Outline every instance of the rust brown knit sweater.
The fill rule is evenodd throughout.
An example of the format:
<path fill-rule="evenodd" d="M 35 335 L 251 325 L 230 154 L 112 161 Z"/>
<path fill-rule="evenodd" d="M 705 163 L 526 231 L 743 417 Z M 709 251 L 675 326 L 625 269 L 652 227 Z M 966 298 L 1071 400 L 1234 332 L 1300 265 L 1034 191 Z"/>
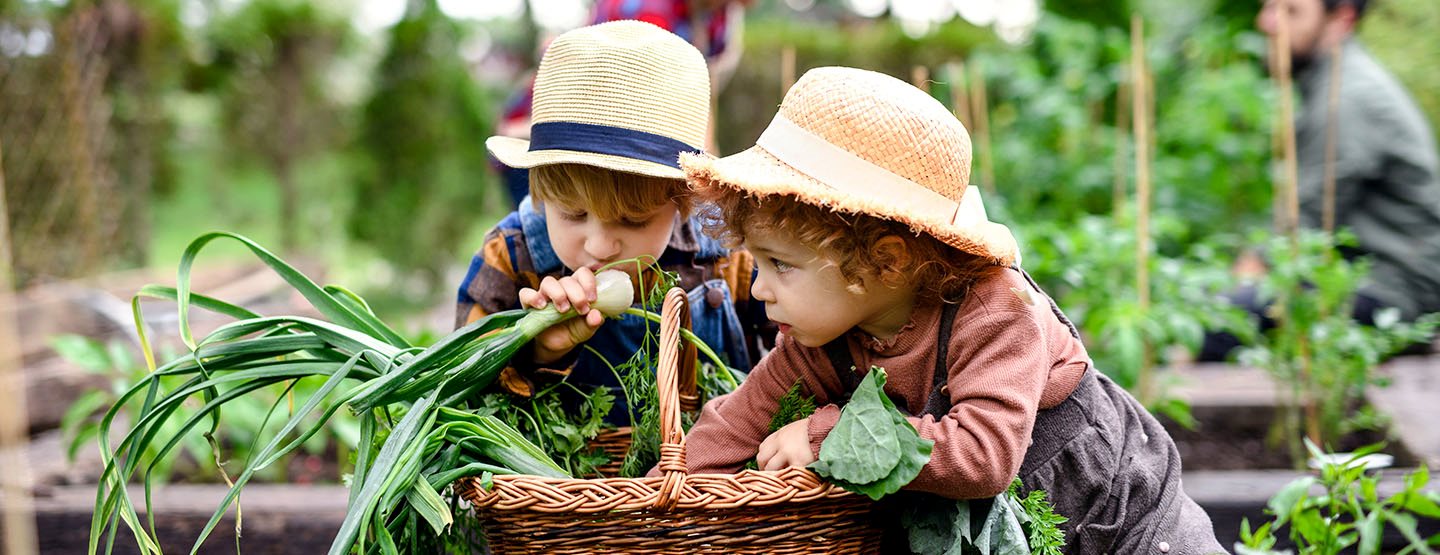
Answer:
<path fill-rule="evenodd" d="M 940 420 L 930 416 L 909 418 L 922 437 L 936 441 L 929 464 L 906 489 L 928 492 L 955 499 L 990 497 L 1003 491 L 1018 472 L 1030 440 L 1037 410 L 1057 405 L 1072 393 L 1090 362 L 1082 343 L 1052 313 L 1047 299 L 1017 271 L 998 268 L 974 285 L 955 316 L 949 347 L 948 386 L 952 409 Z M 774 351 L 762 360 L 736 392 L 710 400 L 687 438 L 687 461 L 691 473 L 734 473 L 755 456 L 780 397 L 799 380 L 821 408 L 810 418 L 809 433 L 814 453 L 838 420 L 840 409 L 831 400 L 844 398 L 840 381 L 822 349 L 807 347 L 783 337 Z M 887 393 L 905 400 L 904 410 L 921 411 L 931 391 L 942 306 L 934 304 L 917 306 L 908 325 L 888 341 L 880 342 L 855 329 L 845 337 L 857 368 L 863 373 L 874 365 L 888 370 Z"/>

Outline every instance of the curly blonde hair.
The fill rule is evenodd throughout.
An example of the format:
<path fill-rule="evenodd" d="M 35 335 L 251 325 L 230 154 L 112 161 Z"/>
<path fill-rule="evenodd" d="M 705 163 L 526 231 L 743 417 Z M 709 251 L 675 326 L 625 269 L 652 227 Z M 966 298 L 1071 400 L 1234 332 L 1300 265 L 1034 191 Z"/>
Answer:
<path fill-rule="evenodd" d="M 758 196 L 725 187 L 699 187 L 696 193 L 699 201 L 710 204 L 701 211 L 705 229 L 733 248 L 744 242 L 747 231 L 790 236 L 815 249 L 837 266 L 852 285 L 861 285 L 866 276 L 889 286 L 915 285 L 920 300 L 958 303 L 982 274 L 999 267 L 992 261 L 954 248 L 929 235 L 917 232 L 907 224 L 862 214 L 846 213 L 800 202 L 791 196 L 778 195 Z M 903 254 L 881 244 L 879 239 L 889 236 L 900 238 L 906 248 Z"/>

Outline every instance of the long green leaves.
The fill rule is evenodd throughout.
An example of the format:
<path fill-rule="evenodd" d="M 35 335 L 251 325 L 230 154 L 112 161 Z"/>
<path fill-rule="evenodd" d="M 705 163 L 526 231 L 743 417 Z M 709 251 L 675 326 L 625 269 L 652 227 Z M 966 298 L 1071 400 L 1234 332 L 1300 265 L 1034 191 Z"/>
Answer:
<path fill-rule="evenodd" d="M 194 444 L 196 428 L 201 427 L 218 467 L 221 449 L 233 447 L 217 437 L 223 407 L 260 391 L 279 393 L 257 420 L 259 429 L 244 442 L 251 446 L 227 493 L 191 546 L 194 554 L 235 504 L 239 533 L 239 494 L 255 475 L 321 432 L 344 405 L 360 418 L 358 442 L 347 515 L 329 553 L 397 553 L 400 548 L 423 552 L 443 536 L 454 542 L 460 505 L 448 505 L 440 493 L 462 476 L 520 474 L 564 478 L 572 476 L 512 426 L 471 406 L 518 350 L 542 331 L 575 314 L 547 309 L 495 313 L 424 348 L 411 345 L 378 319 L 361 297 L 339 286 L 320 286 L 254 242 L 235 234 L 216 232 L 197 238 L 184 252 L 176 287 L 146 286 L 131 304 L 150 372 L 122 394 L 100 420 L 98 435 L 103 467 L 91 528 L 90 554 L 97 553 L 103 540 L 107 554 L 122 523 L 134 533 L 141 554 L 159 553 L 152 510 L 142 524 L 126 485 L 142 468 L 146 506 L 150 506 L 152 480 L 178 446 Z M 306 298 L 325 317 L 269 316 L 190 291 L 190 272 L 196 256 L 207 244 L 222 237 L 239 241 Z M 178 304 L 181 340 L 191 349 L 184 356 L 156 365 L 139 301 L 143 297 L 173 300 Z M 197 341 L 190 328 L 189 310 L 192 305 L 234 318 Z M 609 316 L 629 306 L 631 287 L 627 281 L 607 285 L 616 298 Z M 111 429 L 124 413 L 131 426 L 112 449 Z M 283 413 L 281 399 L 308 391 L 300 408 Z M 261 434 L 273 417 L 283 426 Z M 722 367 L 708 346 L 698 346 Z"/>
<path fill-rule="evenodd" d="M 337 300 L 337 295 L 326 291 L 303 274 L 253 241 L 240 235 L 226 232 L 213 232 L 201 236 L 190 244 L 182 256 L 177 277 L 178 302 L 181 334 L 187 345 L 194 345 L 188 318 L 190 291 L 190 272 L 197 254 L 211 241 L 220 238 L 234 239 L 248 248 L 330 320 L 336 323 L 381 339 L 393 346 L 402 348 L 411 346 L 405 339 L 367 310 L 357 310 L 363 307 L 363 303 L 355 303 L 348 291 L 340 294 L 345 300 Z"/>

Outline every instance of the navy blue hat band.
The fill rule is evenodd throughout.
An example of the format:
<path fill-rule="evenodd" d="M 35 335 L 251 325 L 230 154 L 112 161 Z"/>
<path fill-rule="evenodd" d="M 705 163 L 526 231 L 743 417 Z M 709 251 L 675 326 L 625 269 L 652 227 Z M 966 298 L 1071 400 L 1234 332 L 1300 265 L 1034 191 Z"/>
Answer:
<path fill-rule="evenodd" d="M 572 122 L 545 122 L 532 125 L 529 151 L 563 150 L 604 154 L 651 162 L 679 169 L 678 156 L 684 152 L 697 152 L 702 150 L 678 140 L 656 134 L 619 127 Z"/>

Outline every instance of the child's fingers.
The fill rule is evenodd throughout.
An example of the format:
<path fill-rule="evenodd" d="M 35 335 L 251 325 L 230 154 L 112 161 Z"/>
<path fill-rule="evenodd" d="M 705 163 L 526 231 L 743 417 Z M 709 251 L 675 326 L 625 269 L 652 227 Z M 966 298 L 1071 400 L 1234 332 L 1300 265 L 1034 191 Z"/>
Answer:
<path fill-rule="evenodd" d="M 539 292 L 543 297 L 542 301 L 553 302 L 557 311 L 563 312 L 570 309 L 570 305 L 565 288 L 560 281 L 551 276 L 547 276 L 540 282 Z M 546 305 L 542 303 L 537 305 L 531 304 L 536 308 L 542 308 Z"/>
<path fill-rule="evenodd" d="M 774 437 L 773 434 L 760 444 L 756 458 L 757 467 L 763 470 L 767 470 L 767 467 L 773 458 L 777 450 L 777 446 L 778 442 L 773 441 Z"/>
<path fill-rule="evenodd" d="M 543 308 L 548 302 L 539 291 L 529 288 L 522 288 L 518 294 L 519 303 L 522 307 Z"/>
<path fill-rule="evenodd" d="M 784 469 L 791 465 L 790 459 L 785 454 L 783 450 L 777 452 L 764 463 L 756 465 L 762 470 L 769 471 L 776 471 Z"/>
<path fill-rule="evenodd" d="M 571 276 L 578 281 L 586 295 L 586 300 L 593 303 L 597 297 L 597 281 L 594 272 L 587 267 L 581 267 Z"/>
<path fill-rule="evenodd" d="M 579 279 L 570 278 L 566 278 L 559 281 L 565 292 L 565 297 L 568 301 L 568 304 L 573 305 L 578 314 L 585 314 L 589 309 L 591 298 L 591 294 L 586 291 L 583 284 Z M 590 283 L 593 291 L 593 278 Z"/>

